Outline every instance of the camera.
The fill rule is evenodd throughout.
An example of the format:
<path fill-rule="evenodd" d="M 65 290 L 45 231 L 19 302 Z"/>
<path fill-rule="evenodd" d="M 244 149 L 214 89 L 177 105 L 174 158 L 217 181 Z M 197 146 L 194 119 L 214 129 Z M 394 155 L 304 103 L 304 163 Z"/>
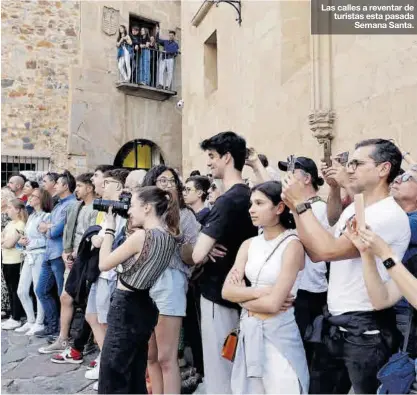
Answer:
<path fill-rule="evenodd" d="M 182 109 L 184 106 L 184 100 L 180 99 L 182 100 L 179 100 L 176 104 L 177 109 Z"/>
<path fill-rule="evenodd" d="M 93 202 L 93 209 L 98 211 L 107 213 L 110 207 L 112 207 L 112 212 L 124 218 L 128 218 L 128 211 L 130 207 L 132 194 L 128 192 L 122 192 L 119 198 L 119 201 L 99 199 L 95 199 Z"/>

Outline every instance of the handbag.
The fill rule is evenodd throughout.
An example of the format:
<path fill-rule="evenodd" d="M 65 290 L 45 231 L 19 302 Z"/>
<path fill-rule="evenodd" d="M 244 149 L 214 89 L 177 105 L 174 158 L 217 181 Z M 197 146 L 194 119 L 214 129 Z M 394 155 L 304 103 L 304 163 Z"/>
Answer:
<path fill-rule="evenodd" d="M 234 362 L 238 344 L 238 340 L 240 332 L 239 328 L 235 328 L 228 334 L 224 342 L 222 349 L 222 354 L 221 352 L 222 357 L 230 361 L 230 362 Z M 270 259 L 276 251 L 281 244 L 288 238 L 295 235 L 295 232 L 291 232 L 291 233 L 278 242 L 278 243 L 273 250 L 266 259 L 262 265 L 258 273 L 256 281 L 256 287 L 258 284 L 259 277 L 265 265 Z"/>
<path fill-rule="evenodd" d="M 377 394 L 407 394 L 409 393 L 416 378 L 415 361 L 408 356 L 410 355 L 406 352 L 410 337 L 413 319 L 415 312 L 415 310 L 411 308 L 410 316 L 404 341 L 403 350 L 391 356 L 387 363 L 378 371 L 377 378 L 382 384 L 378 389 Z"/>

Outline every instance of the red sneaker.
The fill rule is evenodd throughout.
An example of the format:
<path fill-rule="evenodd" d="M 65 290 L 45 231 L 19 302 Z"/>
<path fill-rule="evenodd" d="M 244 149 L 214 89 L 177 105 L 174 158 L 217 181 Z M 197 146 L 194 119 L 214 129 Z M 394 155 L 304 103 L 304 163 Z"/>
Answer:
<path fill-rule="evenodd" d="M 83 361 L 83 356 L 81 352 L 73 348 L 67 348 L 65 351 L 59 354 L 56 354 L 52 356 L 51 360 L 53 363 L 64 364 L 68 363 L 73 364 L 81 364 Z"/>

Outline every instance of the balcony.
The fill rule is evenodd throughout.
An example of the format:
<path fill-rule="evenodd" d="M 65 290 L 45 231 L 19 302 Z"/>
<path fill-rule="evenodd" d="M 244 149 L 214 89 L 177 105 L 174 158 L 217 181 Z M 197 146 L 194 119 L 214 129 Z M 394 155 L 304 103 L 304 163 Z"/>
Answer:
<path fill-rule="evenodd" d="M 135 56 L 130 57 L 130 70 L 126 69 L 126 64 L 119 60 L 119 79 L 116 83 L 116 87 L 127 95 L 136 96 L 153 100 L 164 101 L 177 94 L 175 87 L 175 83 L 176 65 L 179 54 L 175 55 L 162 51 L 150 48 L 148 48 L 140 54 L 135 53 Z"/>

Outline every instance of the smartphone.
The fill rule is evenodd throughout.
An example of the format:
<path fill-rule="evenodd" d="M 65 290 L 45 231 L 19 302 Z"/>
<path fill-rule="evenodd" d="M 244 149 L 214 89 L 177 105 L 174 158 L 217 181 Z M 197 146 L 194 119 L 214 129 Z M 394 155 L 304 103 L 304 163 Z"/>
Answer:
<path fill-rule="evenodd" d="M 339 154 L 335 157 L 335 161 L 336 159 L 342 166 L 346 166 L 347 163 L 349 159 L 349 152 L 344 152 L 340 154 Z"/>
<path fill-rule="evenodd" d="M 327 167 L 331 167 L 332 165 L 331 154 L 331 150 L 330 141 L 326 141 L 323 143 L 324 155 L 324 162 L 325 162 Z"/>
<path fill-rule="evenodd" d="M 296 159 L 297 159 L 295 155 L 290 155 L 287 160 L 288 163 L 287 172 L 294 172 L 295 168 Z"/>
<path fill-rule="evenodd" d="M 357 225 L 357 229 L 366 229 L 365 212 L 364 199 L 363 194 L 357 194 L 353 196 L 355 197 L 354 198 L 355 216 Z"/>

